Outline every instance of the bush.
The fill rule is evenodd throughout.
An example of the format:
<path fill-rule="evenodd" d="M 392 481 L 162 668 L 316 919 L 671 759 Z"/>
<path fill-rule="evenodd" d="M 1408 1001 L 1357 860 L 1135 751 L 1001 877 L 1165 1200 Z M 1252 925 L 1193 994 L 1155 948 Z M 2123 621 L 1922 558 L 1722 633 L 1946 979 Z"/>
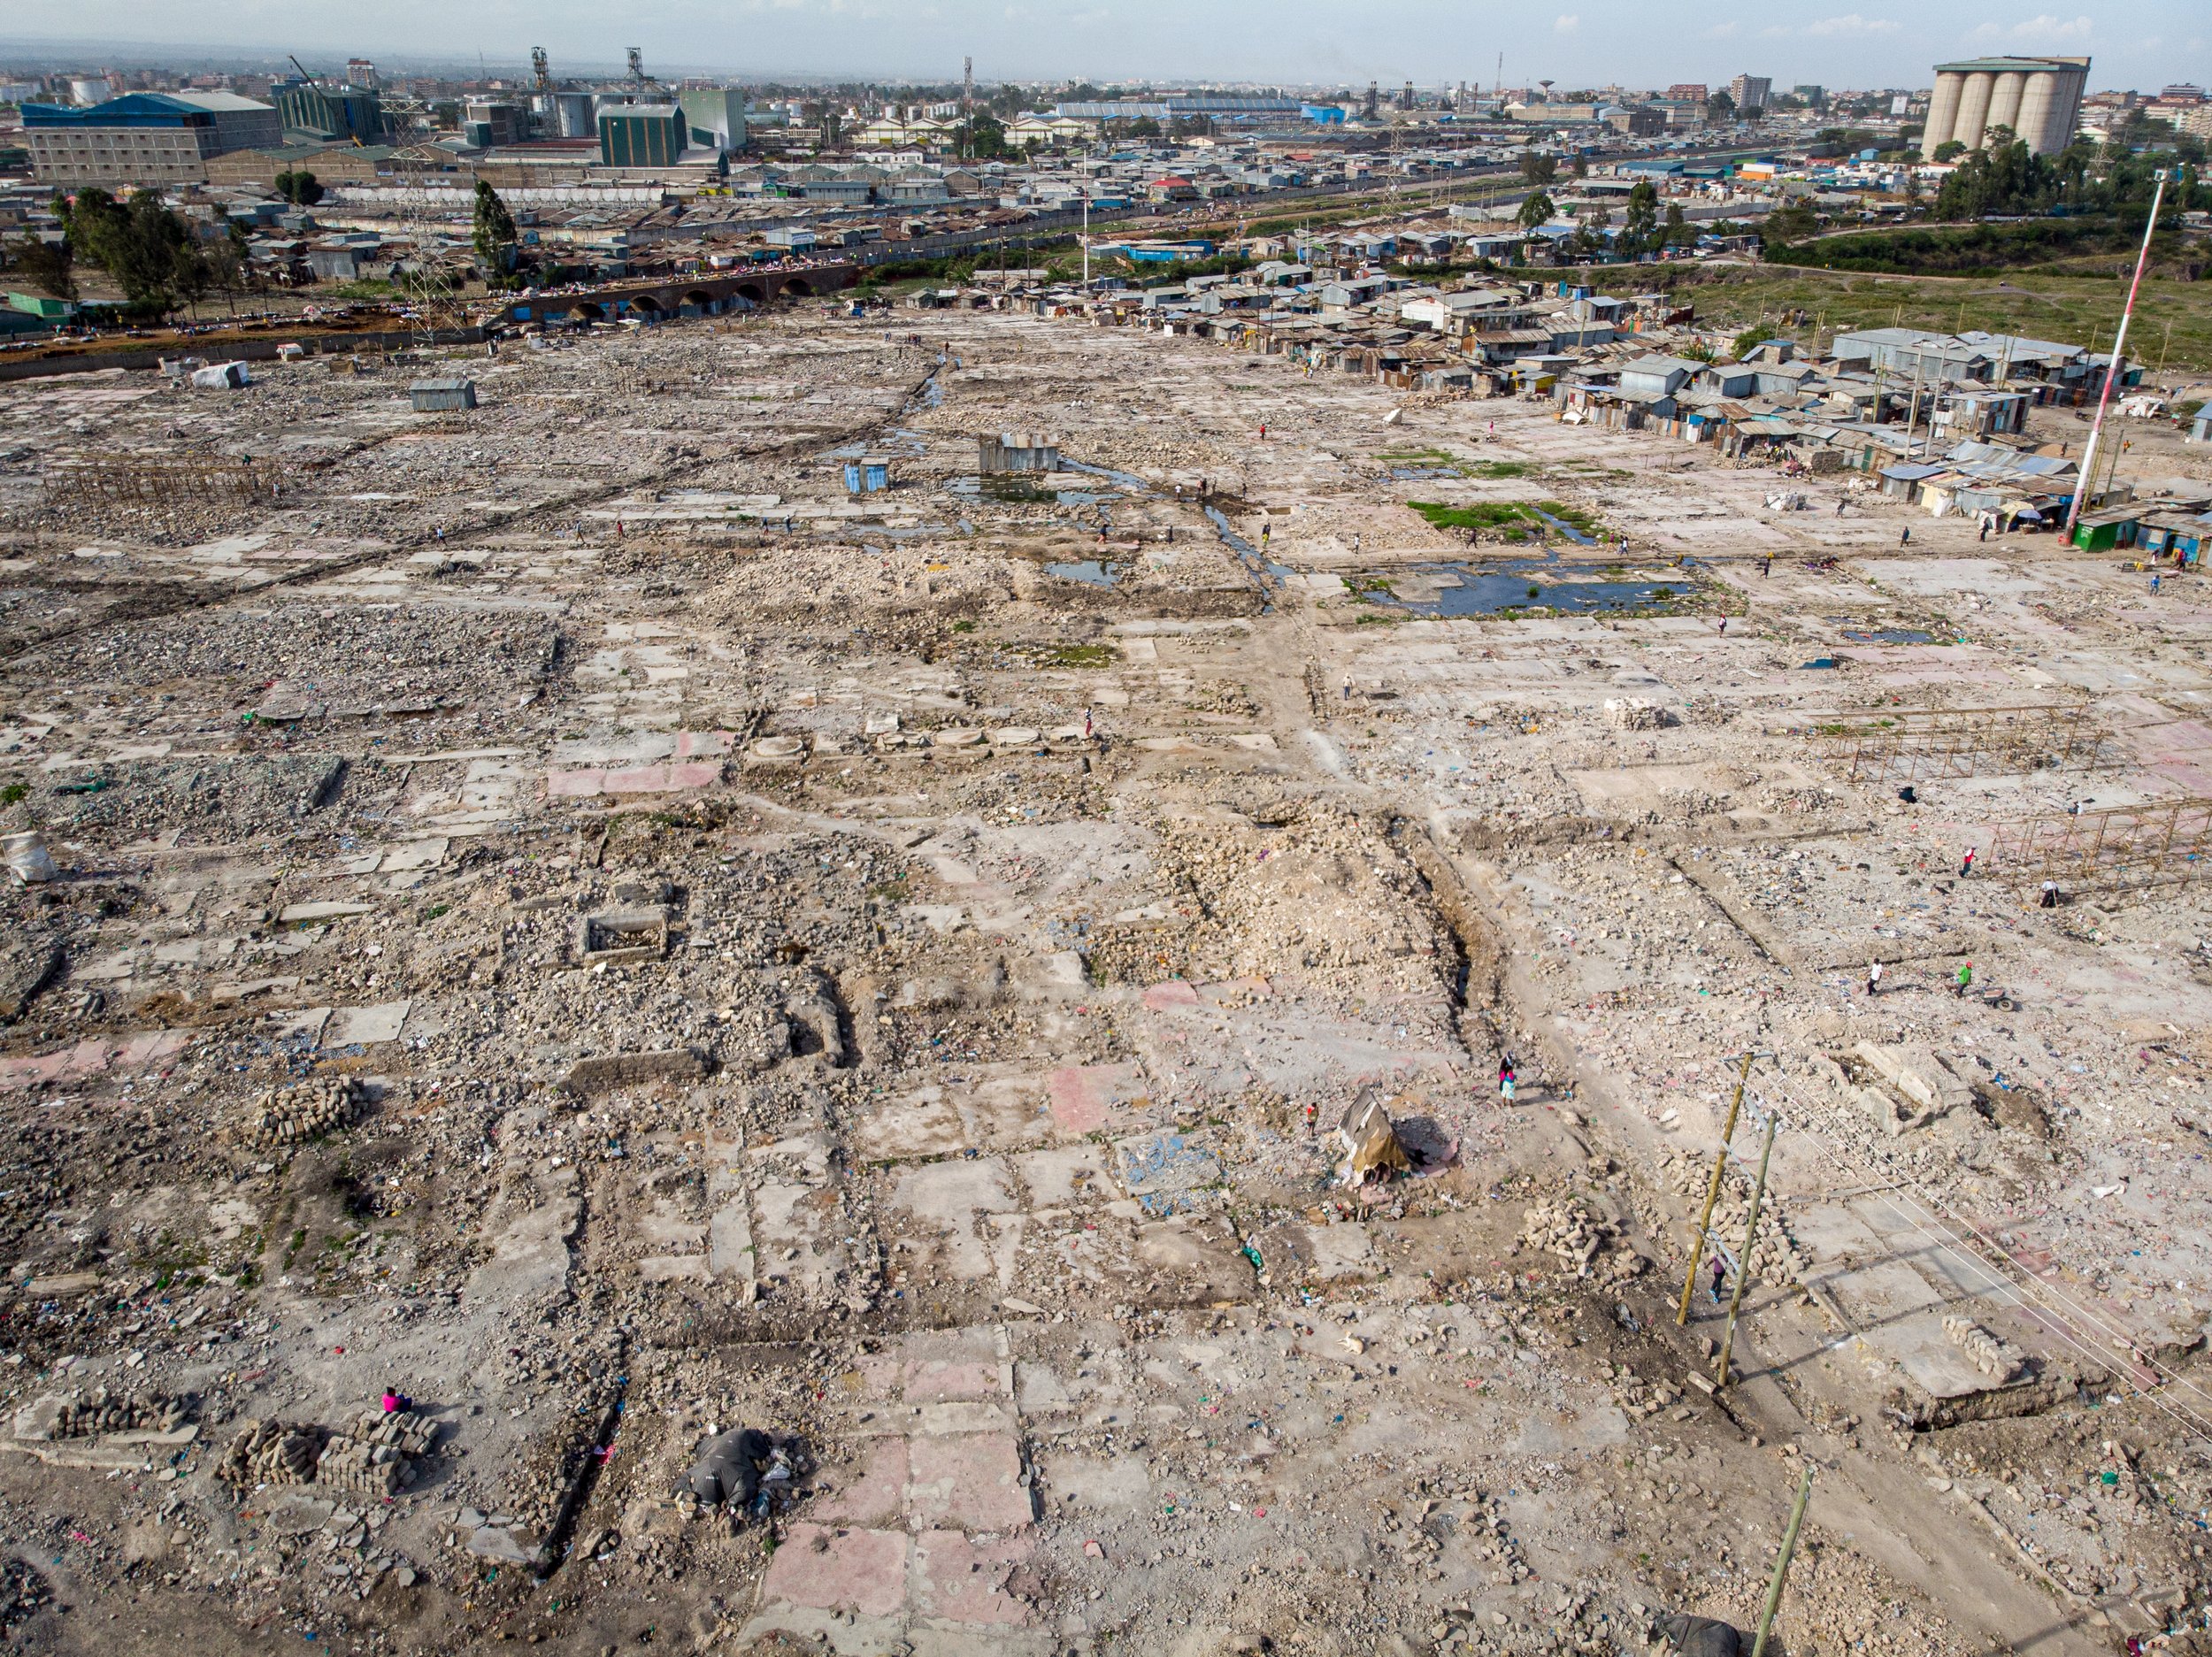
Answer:
<path fill-rule="evenodd" d="M 1909 229 L 1863 235 L 1823 237 L 1790 247 L 1769 247 L 1769 263 L 1900 274 L 1987 275 L 2057 259 L 2131 250 L 2141 231 L 2115 217 L 2100 215 L 1973 225 L 1940 229 Z"/>

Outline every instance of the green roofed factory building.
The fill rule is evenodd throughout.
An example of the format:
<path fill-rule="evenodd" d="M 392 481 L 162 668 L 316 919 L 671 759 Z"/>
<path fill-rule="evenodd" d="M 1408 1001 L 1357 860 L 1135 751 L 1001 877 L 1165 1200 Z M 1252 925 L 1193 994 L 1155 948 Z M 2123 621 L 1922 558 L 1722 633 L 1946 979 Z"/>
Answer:
<path fill-rule="evenodd" d="M 369 144 L 380 142 L 385 134 L 380 96 L 373 89 L 296 79 L 276 82 L 272 88 L 272 96 L 288 137 Z"/>
<path fill-rule="evenodd" d="M 667 167 L 679 164 L 688 143 L 688 127 L 683 109 L 671 104 L 628 104 L 603 107 L 597 117 L 602 164 L 611 167 L 632 168 Z"/>

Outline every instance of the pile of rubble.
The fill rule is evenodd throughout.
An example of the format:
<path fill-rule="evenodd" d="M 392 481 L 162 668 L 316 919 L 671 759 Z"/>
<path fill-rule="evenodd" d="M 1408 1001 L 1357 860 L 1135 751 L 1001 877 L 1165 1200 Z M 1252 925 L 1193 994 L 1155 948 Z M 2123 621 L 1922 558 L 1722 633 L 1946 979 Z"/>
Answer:
<path fill-rule="evenodd" d="M 1608 724 L 1615 729 L 1625 731 L 1643 731 L 1666 728 L 1678 724 L 1678 717 L 1669 710 L 1647 698 L 1609 698 L 1603 702 L 1603 710 Z"/>
<path fill-rule="evenodd" d="M 217 1479 L 242 1490 L 264 1484 L 312 1483 L 328 1435 L 322 1428 L 310 1424 L 288 1425 L 274 1418 L 249 1417 L 227 1446 L 213 1471 Z"/>
<path fill-rule="evenodd" d="M 127 830 L 134 825 L 157 823 L 192 833 L 219 833 L 244 837 L 285 831 L 333 802 L 342 790 L 348 763 L 341 756 L 280 754 L 202 755 L 188 758 L 128 761 L 63 768 L 29 792 L 27 802 L 33 820 L 50 830 Z"/>
<path fill-rule="evenodd" d="M 1664 1409 L 1682 1407 L 1687 1395 L 1683 1389 L 1665 1380 L 1647 1380 L 1624 1363 L 1614 1368 L 1612 1384 L 1615 1404 L 1632 1415 L 1653 1415 Z"/>
<path fill-rule="evenodd" d="M 1789 1233 L 1782 1202 L 1770 1188 L 1761 1203 L 1757 1232 L 1746 1263 L 1755 1278 L 1778 1289 L 1800 1284 L 1811 1267 Z M 1734 1249 L 1739 1247 L 1749 1214 L 1751 1189 L 1748 1178 L 1732 1163 L 1712 1211 L 1709 1228 Z M 1701 1205 L 1710 1178 L 1710 1166 L 1701 1159 L 1669 1153 L 1662 1162 L 1663 1175 L 1677 1193 L 1688 1200 L 1694 1211 Z"/>
<path fill-rule="evenodd" d="M 1577 1277 L 1616 1282 L 1637 1277 L 1647 1269 L 1649 1262 L 1620 1237 L 1609 1223 L 1592 1214 L 1580 1200 L 1570 1197 L 1553 1201 L 1539 1201 L 1525 1210 L 1519 1244 L 1553 1254 L 1572 1268 Z"/>
<path fill-rule="evenodd" d="M 430 1453 L 439 1436 L 439 1425 L 411 1410 L 364 1412 L 349 1428 L 334 1431 L 312 1423 L 286 1423 L 274 1418 L 249 1418 L 226 1449 L 215 1469 L 216 1478 L 242 1489 L 265 1484 L 308 1484 L 372 1496 L 389 1496 L 414 1483 L 416 1461 Z"/>
<path fill-rule="evenodd" d="M 315 1484 L 371 1496 L 389 1496 L 413 1484 L 417 1461 L 429 1454 L 439 1437 L 439 1425 L 411 1409 L 388 1412 L 364 1411 L 349 1430 L 332 1436 L 315 1467 Z"/>
<path fill-rule="evenodd" d="M 271 1090 L 233 1131 L 234 1138 L 244 1143 L 265 1148 L 293 1146 L 350 1125 L 365 1095 L 361 1085 L 351 1078 L 326 1076 Z"/>
<path fill-rule="evenodd" d="M 20 1623 L 55 1603 L 54 1593 L 43 1576 L 19 1559 L 11 1558 L 0 1561 L 0 1638 L 8 1636 Z"/>
<path fill-rule="evenodd" d="M 55 1438 L 79 1438 L 123 1432 L 171 1432 L 181 1426 L 190 1412 L 187 1400 L 140 1392 L 118 1397 L 103 1385 L 81 1396 L 73 1394 L 64 1400 L 53 1420 L 50 1433 Z"/>

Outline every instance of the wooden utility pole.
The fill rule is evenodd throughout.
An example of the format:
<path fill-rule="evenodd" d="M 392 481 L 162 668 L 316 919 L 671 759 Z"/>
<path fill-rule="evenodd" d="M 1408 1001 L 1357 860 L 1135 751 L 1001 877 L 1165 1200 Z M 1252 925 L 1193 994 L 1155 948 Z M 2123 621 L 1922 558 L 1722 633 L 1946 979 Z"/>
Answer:
<path fill-rule="evenodd" d="M 1733 1337 L 1751 1269 L 1751 1260 L 1778 1119 L 1771 1112 L 1767 1116 L 1761 1158 L 1747 1217 L 1744 1239 L 1715 1374 L 1716 1384 L 1726 1385 Z"/>
<path fill-rule="evenodd" d="M 1813 1467 L 1809 1463 L 1805 1468 L 1755 1634 L 1751 1657 L 1763 1657 L 1785 1585 L 1786 1574 L 1798 1542 L 1814 1477 Z"/>
<path fill-rule="evenodd" d="M 1739 1075 L 1709 1180 L 1709 1187 L 1691 1242 L 1690 1258 L 1678 1309 L 1678 1326 L 1686 1326 L 1696 1277 L 1701 1261 L 1710 1217 L 1723 1182 L 1730 1142 L 1737 1122 L 1751 1065 L 1758 1055 L 1747 1050 L 1740 1058 Z"/>

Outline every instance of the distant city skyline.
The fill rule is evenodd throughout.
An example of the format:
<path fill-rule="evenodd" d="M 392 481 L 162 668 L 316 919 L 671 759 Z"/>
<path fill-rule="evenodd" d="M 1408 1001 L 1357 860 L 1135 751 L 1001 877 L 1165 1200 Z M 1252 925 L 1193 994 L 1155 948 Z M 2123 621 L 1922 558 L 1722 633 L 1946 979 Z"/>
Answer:
<path fill-rule="evenodd" d="M 619 68 L 625 47 L 641 46 L 649 69 L 755 77 L 953 80 L 972 54 L 980 80 L 1251 79 L 1299 84 L 1494 83 L 1502 51 L 1505 84 L 1658 86 L 1698 80 L 1716 86 L 1745 71 L 1788 86 L 1927 87 L 1936 61 L 1969 55 L 2055 53 L 2093 56 L 2092 87 L 2152 87 L 2212 73 L 2212 20 L 2194 0 L 2116 0 L 2091 12 L 1982 6 L 1920 9 L 1870 3 L 1863 11 L 1819 0 L 1779 18 L 1772 9 L 1725 0 L 1690 18 L 1622 0 L 1571 0 L 1505 18 L 1437 0 L 1385 0 L 1356 8 L 1279 0 L 1256 31 L 1251 11 L 1218 1 L 1079 0 L 1073 7 L 1047 8 L 1011 0 L 736 0 L 735 4 L 674 0 L 634 14 L 561 0 L 525 7 L 508 0 L 467 8 L 401 0 L 370 8 L 321 0 L 239 0 L 220 8 L 158 9 L 141 0 L 82 0 L 67 12 L 67 34 L 0 35 L 0 61 L 55 57 L 91 67 L 104 51 L 150 58 L 296 52 L 341 68 L 344 56 L 380 56 L 465 72 L 479 56 L 490 73 L 518 73 L 534 44 L 549 49 L 557 73 L 600 75 Z"/>

